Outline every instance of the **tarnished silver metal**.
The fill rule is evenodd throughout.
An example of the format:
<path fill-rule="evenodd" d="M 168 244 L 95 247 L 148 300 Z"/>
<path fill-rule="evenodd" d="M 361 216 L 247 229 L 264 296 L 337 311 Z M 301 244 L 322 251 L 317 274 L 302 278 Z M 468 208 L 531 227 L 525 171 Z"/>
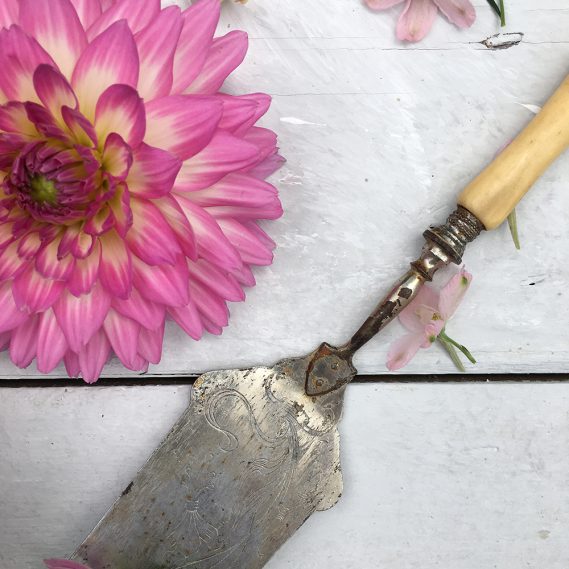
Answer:
<path fill-rule="evenodd" d="M 74 554 L 73 560 L 88 564 L 92 569 L 257 569 L 263 567 L 269 558 L 314 511 L 332 507 L 340 497 L 342 486 L 337 425 L 341 415 L 345 388 L 357 372 L 352 362 L 353 354 L 397 316 L 439 268 L 452 262 L 459 263 L 465 246 L 481 232 L 482 224 L 466 210 L 459 208 L 444 225 L 427 230 L 421 254 L 349 341 L 339 348 L 325 343 L 305 357 L 283 360 L 274 366 L 206 373 L 197 380 L 189 407 L 168 436 L 111 509 Z"/>

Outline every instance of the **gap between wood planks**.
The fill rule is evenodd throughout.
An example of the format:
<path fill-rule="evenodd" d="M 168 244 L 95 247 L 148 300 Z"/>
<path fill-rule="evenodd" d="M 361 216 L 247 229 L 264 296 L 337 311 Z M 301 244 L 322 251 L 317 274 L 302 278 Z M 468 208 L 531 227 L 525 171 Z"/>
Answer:
<path fill-rule="evenodd" d="M 366 384 L 364 383 L 381 384 L 412 383 L 466 383 L 525 382 L 569 382 L 569 373 L 483 374 L 472 374 L 468 374 L 394 375 L 357 375 L 351 383 Z M 0 380 L 0 389 L 7 388 L 72 388 L 95 389 L 99 387 L 121 386 L 126 387 L 188 385 L 193 385 L 199 374 L 183 377 L 175 376 L 120 378 L 101 378 L 97 383 L 90 385 L 76 379 L 54 378 L 47 378 L 43 379 L 33 378 L 28 379 L 24 378 Z"/>

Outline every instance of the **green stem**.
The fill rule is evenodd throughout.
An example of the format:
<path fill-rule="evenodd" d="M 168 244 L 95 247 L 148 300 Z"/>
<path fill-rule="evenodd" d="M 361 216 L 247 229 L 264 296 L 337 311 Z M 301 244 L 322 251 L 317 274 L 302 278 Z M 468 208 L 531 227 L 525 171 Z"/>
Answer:
<path fill-rule="evenodd" d="M 447 335 L 444 329 L 439 333 L 439 338 L 449 343 L 460 350 L 468 359 L 471 363 L 476 364 L 476 360 L 475 359 L 467 348 L 454 340 Z"/>
<path fill-rule="evenodd" d="M 504 0 L 499 0 L 500 15 L 501 27 L 504 27 L 506 24 L 506 18 L 505 11 Z"/>
<path fill-rule="evenodd" d="M 448 353 L 451 359 L 455 365 L 460 371 L 464 373 L 466 371 L 460 359 L 456 350 L 453 345 L 439 335 L 438 339 L 444 347 Z"/>
<path fill-rule="evenodd" d="M 507 219 L 511 235 L 515 246 L 517 250 L 520 250 L 521 248 L 519 237 L 517 222 L 517 216 L 515 208 L 509 215 Z"/>
<path fill-rule="evenodd" d="M 500 9 L 496 2 L 493 0 L 487 0 L 489 5 L 490 5 L 495 12 L 499 18 L 501 18 L 501 14 Z"/>

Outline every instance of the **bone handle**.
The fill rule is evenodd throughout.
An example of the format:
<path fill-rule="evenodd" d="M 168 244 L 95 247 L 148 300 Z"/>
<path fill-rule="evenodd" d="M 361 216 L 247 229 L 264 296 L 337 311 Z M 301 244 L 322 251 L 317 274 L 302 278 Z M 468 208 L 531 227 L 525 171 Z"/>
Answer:
<path fill-rule="evenodd" d="M 500 225 L 530 188 L 556 158 L 569 147 L 569 75 L 551 97 L 539 113 L 501 154 L 467 186 L 459 196 L 458 203 L 476 216 L 488 230 Z"/>

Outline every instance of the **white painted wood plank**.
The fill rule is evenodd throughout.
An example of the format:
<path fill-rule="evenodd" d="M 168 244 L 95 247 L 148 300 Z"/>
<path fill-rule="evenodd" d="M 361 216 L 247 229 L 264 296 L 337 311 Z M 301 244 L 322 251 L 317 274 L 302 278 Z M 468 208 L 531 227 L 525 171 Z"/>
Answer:
<path fill-rule="evenodd" d="M 354 385 L 348 388 L 344 421 L 341 426 L 345 494 L 333 510 L 314 515 L 270 562 L 267 569 L 373 569 L 498 568 L 565 569 L 569 564 L 567 530 L 569 523 L 569 433 L 569 384 L 456 384 Z M 189 387 L 151 387 L 72 389 L 0 389 L 0 485 L 0 568 L 5 569 L 40 569 L 42 557 L 69 553 L 113 502 L 183 410 L 189 395 Z"/>
<path fill-rule="evenodd" d="M 233 91 L 263 90 L 274 95 L 274 105 L 263 123 L 279 132 L 281 148 L 289 163 L 273 178 L 281 190 L 286 216 L 266 226 L 278 245 L 274 266 L 256 271 L 258 286 L 248 293 L 247 303 L 232 306 L 230 325 L 221 338 L 208 337 L 196 344 L 173 326 L 167 330 L 163 362 L 149 370 L 149 375 L 182 375 L 223 367 L 243 367 L 309 351 L 323 340 L 342 342 L 351 334 L 421 246 L 420 234 L 428 224 L 444 221 L 459 191 L 532 116 L 524 104 L 540 105 L 569 69 L 569 9 L 565 0 L 509 0 L 507 31 L 525 33 L 522 44 L 503 51 L 490 51 L 478 42 L 500 30 L 485 0 L 477 0 L 478 20 L 470 30 L 459 31 L 440 17 L 425 42 L 405 46 L 393 38 L 398 7 L 383 14 L 369 13 L 358 0 L 291 0 L 287 2 L 252 0 L 245 6 L 226 2 L 220 32 L 241 27 L 251 34 L 249 57 L 227 85 Z M 565 156 L 548 172 L 518 209 L 523 251 L 515 252 L 505 227 L 479 238 L 464 259 L 476 280 L 449 332 L 472 349 L 479 361 L 475 372 L 564 372 L 567 368 L 569 339 L 568 264 L 569 157 Z M 383 373 L 388 344 L 403 331 L 396 324 L 362 351 L 356 362 L 361 373 Z M 405 371 L 412 373 L 443 373 L 456 371 L 443 352 L 436 347 L 421 354 Z M 38 376 L 34 366 L 23 372 L 11 365 L 5 355 L 0 357 L 0 377 Z M 106 376 L 133 376 L 115 361 L 105 369 Z M 51 375 L 65 374 L 61 368 Z"/>

